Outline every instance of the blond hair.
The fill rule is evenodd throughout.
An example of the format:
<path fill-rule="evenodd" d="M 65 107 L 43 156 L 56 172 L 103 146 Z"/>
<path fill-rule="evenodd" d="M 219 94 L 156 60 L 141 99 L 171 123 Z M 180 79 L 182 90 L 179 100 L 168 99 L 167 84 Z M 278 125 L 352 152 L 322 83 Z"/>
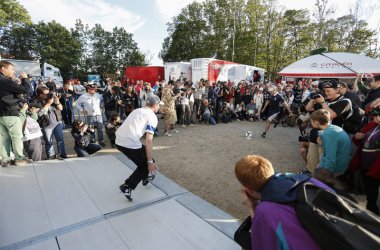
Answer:
<path fill-rule="evenodd" d="M 242 185 L 255 191 L 260 191 L 271 176 L 274 175 L 274 170 L 269 160 L 261 156 L 255 155 L 248 155 L 237 162 L 235 166 L 235 173 L 236 177 Z"/>

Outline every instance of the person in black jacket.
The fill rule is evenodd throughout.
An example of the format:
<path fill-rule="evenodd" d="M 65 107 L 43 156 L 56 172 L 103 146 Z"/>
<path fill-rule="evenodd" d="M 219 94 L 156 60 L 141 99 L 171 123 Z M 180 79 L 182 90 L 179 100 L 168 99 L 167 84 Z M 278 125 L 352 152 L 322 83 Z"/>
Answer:
<path fill-rule="evenodd" d="M 11 145 L 15 158 L 14 165 L 21 166 L 32 162 L 33 161 L 28 159 L 23 155 L 22 128 L 22 124 L 20 118 L 18 117 L 22 104 L 26 102 L 25 95 L 29 94 L 29 89 L 30 87 L 26 72 L 21 73 L 20 77 L 21 79 L 21 84 L 19 85 L 11 79 L 14 77 L 15 70 L 13 64 L 7 61 L 0 61 L 0 156 L 2 160 L 1 167 L 7 167 L 11 163 L 10 157 Z"/>
<path fill-rule="evenodd" d="M 89 127 L 81 121 L 79 120 L 74 120 L 72 126 L 72 128 L 71 133 L 75 141 L 75 144 L 74 149 L 77 154 L 78 157 L 86 157 L 91 155 L 95 153 L 101 149 L 101 145 L 94 143 L 94 137 L 95 139 L 94 133 L 94 129 Z"/>
<path fill-rule="evenodd" d="M 108 121 L 109 121 L 112 115 L 116 113 L 117 115 L 119 112 L 119 107 L 122 103 L 122 101 L 119 93 L 120 91 L 119 87 L 117 86 L 113 86 L 110 91 L 107 91 L 107 92 L 103 94 L 103 99 L 104 103 L 105 113 L 107 120 Z"/>

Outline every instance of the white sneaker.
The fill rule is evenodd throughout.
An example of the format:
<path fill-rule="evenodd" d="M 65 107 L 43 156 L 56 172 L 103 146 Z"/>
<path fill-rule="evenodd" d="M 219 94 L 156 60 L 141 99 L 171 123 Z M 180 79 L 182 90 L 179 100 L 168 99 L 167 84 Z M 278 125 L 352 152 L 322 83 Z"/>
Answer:
<path fill-rule="evenodd" d="M 168 132 L 165 132 L 164 135 L 165 136 L 171 137 L 173 135 Z"/>
<path fill-rule="evenodd" d="M 190 124 L 187 126 L 191 127 L 195 127 L 195 125 L 194 124 Z"/>
<path fill-rule="evenodd" d="M 173 133 L 179 133 L 179 131 L 178 130 L 174 130 L 174 129 L 170 131 Z"/>
<path fill-rule="evenodd" d="M 184 128 L 188 127 L 185 125 L 180 126 L 183 128 Z"/>

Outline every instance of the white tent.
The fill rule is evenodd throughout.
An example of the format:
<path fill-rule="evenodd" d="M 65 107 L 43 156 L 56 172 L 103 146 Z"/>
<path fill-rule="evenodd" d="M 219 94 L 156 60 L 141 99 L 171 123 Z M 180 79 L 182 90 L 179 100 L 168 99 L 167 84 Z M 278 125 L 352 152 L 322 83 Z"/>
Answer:
<path fill-rule="evenodd" d="M 364 74 L 362 73 L 378 75 L 380 74 L 380 61 L 366 56 L 349 53 L 322 53 L 324 54 L 315 55 L 302 59 L 288 66 L 278 73 L 283 77 L 302 78 L 356 78 L 358 73 Z"/>

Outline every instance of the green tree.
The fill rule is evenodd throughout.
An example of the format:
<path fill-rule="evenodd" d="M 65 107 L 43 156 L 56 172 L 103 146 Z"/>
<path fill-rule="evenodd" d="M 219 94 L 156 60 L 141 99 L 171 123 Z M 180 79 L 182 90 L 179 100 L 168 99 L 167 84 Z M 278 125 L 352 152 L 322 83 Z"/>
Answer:
<path fill-rule="evenodd" d="M 32 42 L 30 40 L 31 36 L 33 33 L 30 26 L 32 22 L 27 10 L 15 0 L 2 0 L 0 3 L 0 54 L 4 57 L 16 57 L 22 59 L 28 59 L 32 58 L 32 56 L 27 49 Z"/>
<path fill-rule="evenodd" d="M 41 22 L 35 25 L 36 35 L 36 43 L 34 49 L 35 53 L 40 60 L 41 64 L 46 62 L 58 67 L 62 71 L 64 75 L 72 71 L 74 65 L 76 65 L 80 57 L 80 44 L 77 39 L 75 39 L 67 29 L 55 21 L 47 23 Z"/>
<path fill-rule="evenodd" d="M 194 2 L 184 8 L 178 16 L 173 18 L 173 21 L 167 24 L 169 36 L 164 39 L 162 49 L 158 55 L 166 62 L 177 61 L 187 61 L 192 58 L 201 57 L 210 57 L 213 52 L 209 50 L 212 46 L 206 37 L 209 32 L 208 27 L 206 27 L 207 20 L 204 17 L 204 10 L 202 4 Z"/>

